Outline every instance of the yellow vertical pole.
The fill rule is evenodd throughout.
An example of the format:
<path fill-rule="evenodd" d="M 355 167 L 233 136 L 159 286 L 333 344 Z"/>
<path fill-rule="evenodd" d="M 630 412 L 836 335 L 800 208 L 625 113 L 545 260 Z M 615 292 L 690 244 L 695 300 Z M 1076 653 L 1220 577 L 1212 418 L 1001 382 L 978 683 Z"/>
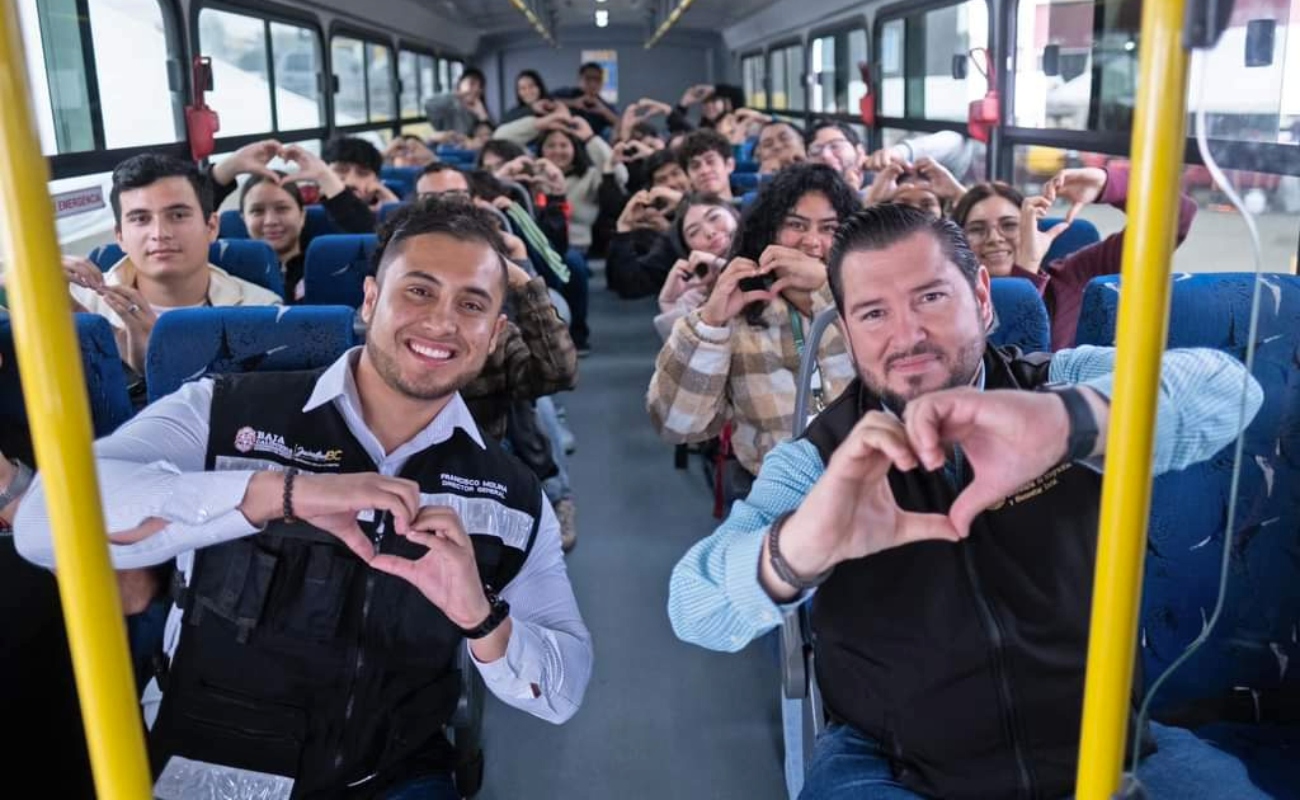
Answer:
<path fill-rule="evenodd" d="M 1148 0 L 1143 3 L 1139 64 L 1131 150 L 1132 159 L 1122 273 L 1123 291 L 1119 312 L 1114 393 L 1111 407 L 1092 610 L 1077 789 L 1077 800 L 1106 800 L 1118 789 L 1122 773 L 1135 651 L 1151 487 L 1151 463 L 1161 360 L 1167 335 L 1170 267 L 1175 242 L 1185 125 L 1187 56 L 1181 42 L 1186 0 Z"/>
<path fill-rule="evenodd" d="M 27 95 L 26 71 L 16 3 L 0 3 L 0 196 L 0 240 L 8 267 L 7 283 L 19 367 L 53 530 L 61 597 L 98 799 L 142 800 L 151 796 L 151 784 L 119 596 L 109 557 L 91 448 L 92 431 L 84 378 L 53 221 L 46 168 Z"/>

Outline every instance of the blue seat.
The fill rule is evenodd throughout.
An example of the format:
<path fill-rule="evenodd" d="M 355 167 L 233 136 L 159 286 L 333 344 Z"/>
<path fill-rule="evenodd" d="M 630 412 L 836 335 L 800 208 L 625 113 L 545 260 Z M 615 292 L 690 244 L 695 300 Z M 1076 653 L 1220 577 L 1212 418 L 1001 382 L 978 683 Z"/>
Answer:
<path fill-rule="evenodd" d="M 377 223 L 382 224 L 398 209 L 404 206 L 405 202 L 388 202 L 381 204 L 377 215 Z"/>
<path fill-rule="evenodd" d="M 319 235 L 340 232 L 321 204 L 310 204 L 305 207 L 304 235 L 309 239 Z M 219 222 L 219 239 L 250 239 L 250 235 L 239 210 L 230 209 L 221 212 Z"/>
<path fill-rule="evenodd" d="M 128 393 L 127 379 L 119 354 L 111 325 L 101 316 L 83 313 L 74 315 L 74 319 L 90 406 L 94 436 L 106 436 L 134 414 Z M 5 318 L 0 320 L 0 428 L 9 431 L 27 429 L 28 421 L 16 359 L 11 321 Z"/>
<path fill-rule="evenodd" d="M 741 173 L 737 171 L 732 173 L 730 179 L 733 195 L 742 195 L 752 191 L 756 191 L 760 184 L 760 176 L 755 172 Z"/>
<path fill-rule="evenodd" d="M 385 187 L 400 199 L 403 200 L 409 198 L 414 192 L 414 183 L 405 180 L 389 179 L 382 179 L 381 181 Z"/>
<path fill-rule="evenodd" d="M 413 195 L 421 172 L 421 167 L 406 167 L 384 166 L 381 170 L 380 178 L 392 188 L 392 184 L 400 184 L 404 191 L 398 192 L 394 189 L 400 198 L 407 199 Z"/>
<path fill-rule="evenodd" d="M 339 234 L 316 237 L 308 246 L 304 263 L 304 303 L 312 305 L 345 305 L 356 308 L 361 305 L 364 295 L 364 278 L 372 272 L 371 257 L 377 246 L 377 236 L 373 234 Z"/>
<path fill-rule="evenodd" d="M 356 343 L 353 309 L 343 307 L 255 307 L 182 308 L 161 316 L 155 326 L 146 360 L 146 377 L 150 402 L 176 391 L 185 382 L 209 375 L 235 372 L 304 370 L 327 366 Z"/>
<path fill-rule="evenodd" d="M 227 209 L 219 213 L 219 225 L 218 236 L 222 239 L 247 239 L 251 238 L 247 227 L 242 218 L 241 212 L 237 209 Z"/>
<path fill-rule="evenodd" d="M 757 174 L 759 170 L 759 166 L 758 162 L 746 159 L 737 159 L 735 162 L 735 172 L 732 174 Z"/>
<path fill-rule="evenodd" d="M 1076 218 L 1069 227 L 1055 239 L 1045 255 L 1041 263 L 1050 264 L 1090 245 L 1100 241 L 1101 237 L 1094 224 L 1086 219 Z M 1045 218 L 1038 221 L 1039 229 L 1045 231 L 1065 220 L 1061 218 Z"/>
<path fill-rule="evenodd" d="M 1300 482 L 1300 372 L 1300 278 L 1288 275 L 1265 275 L 1253 373 L 1264 389 L 1264 405 L 1244 434 L 1244 454 L 1224 615 L 1206 643 L 1164 686 L 1153 707 L 1166 716 L 1248 692 L 1265 699 L 1282 691 L 1300 700 L 1300 684 L 1294 667 L 1300 660 L 1296 631 L 1300 626 L 1300 505 L 1296 489 Z M 1148 682 L 1162 672 L 1201 631 L 1204 617 L 1215 604 L 1234 453 L 1231 445 L 1208 462 L 1154 480 L 1141 620 L 1143 668 Z M 1175 275 L 1172 284 L 1169 347 L 1213 347 L 1244 361 L 1251 307 L 1253 274 Z M 1094 279 L 1086 289 L 1078 331 L 1079 344 L 1112 345 L 1121 293 L 1118 275 Z M 1291 787 L 1300 786 L 1300 772 L 1293 766 Z"/>
<path fill-rule="evenodd" d="M 989 336 L 990 343 L 1000 346 L 1015 346 L 1026 352 L 1050 352 L 1050 322 L 1045 305 L 1035 286 L 1029 281 L 1022 278 L 1005 277 L 991 279 L 991 297 L 997 316 L 998 324 Z"/>
<path fill-rule="evenodd" d="M 439 146 L 436 151 L 439 159 L 445 162 L 461 166 L 472 166 L 477 163 L 478 153 L 477 151 L 451 147 L 447 146 Z"/>
<path fill-rule="evenodd" d="M 274 250 L 264 241 L 247 239 L 220 239 L 210 245 L 208 261 L 234 276 L 272 291 L 284 298 L 284 280 L 281 266 Z M 100 246 L 91 251 L 87 258 L 106 272 L 125 255 L 119 245 L 113 243 Z"/>

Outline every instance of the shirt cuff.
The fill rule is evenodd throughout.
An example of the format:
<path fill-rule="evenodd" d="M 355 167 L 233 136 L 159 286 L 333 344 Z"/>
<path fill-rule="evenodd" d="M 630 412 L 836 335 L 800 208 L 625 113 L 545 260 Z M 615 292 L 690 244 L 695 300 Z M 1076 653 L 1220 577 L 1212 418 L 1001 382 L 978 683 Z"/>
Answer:
<path fill-rule="evenodd" d="M 803 596 L 784 606 L 779 606 L 767 593 L 760 581 L 759 574 L 764 542 L 769 532 L 769 527 L 764 527 L 761 532 L 735 540 L 727 546 L 723 579 L 725 595 L 738 616 L 764 629 L 778 626 L 782 623 L 783 609 L 800 605 Z M 731 645 L 742 646 L 745 642 L 740 635 L 733 634 Z"/>
<path fill-rule="evenodd" d="M 540 696 L 533 689 L 541 693 L 542 660 L 547 652 L 546 644 L 538 633 L 528 623 L 512 618 L 512 628 L 505 655 L 493 662 L 481 662 L 469 646 L 469 655 L 484 680 L 486 686 L 496 694 L 532 701 Z"/>
<path fill-rule="evenodd" d="M 690 327 L 702 341 L 717 344 L 723 344 L 729 340 L 731 333 L 731 326 L 713 326 L 704 322 L 699 313 L 693 313 L 689 318 Z"/>

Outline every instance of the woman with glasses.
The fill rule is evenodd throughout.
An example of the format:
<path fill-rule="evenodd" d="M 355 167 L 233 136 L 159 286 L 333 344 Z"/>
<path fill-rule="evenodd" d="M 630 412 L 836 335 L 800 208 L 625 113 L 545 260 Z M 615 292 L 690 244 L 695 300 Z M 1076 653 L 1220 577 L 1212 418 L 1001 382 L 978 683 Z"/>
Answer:
<path fill-rule="evenodd" d="M 1106 203 L 1124 211 L 1127 201 L 1129 173 L 1127 165 L 1111 165 L 1106 168 L 1064 169 L 1043 185 L 1043 195 L 1027 198 L 1010 185 L 1001 182 L 979 183 L 964 195 L 953 211 L 953 220 L 962 227 L 973 250 L 993 277 L 1016 276 L 1031 280 L 1042 295 L 1051 319 L 1053 351 L 1073 346 L 1084 292 L 1092 278 L 1120 272 L 1124 232 L 1117 233 L 1050 263 L 1042 263 L 1054 240 L 1068 228 L 1083 207 L 1091 203 Z M 1197 211 L 1196 202 L 1184 193 L 1181 198 L 1176 242 L 1184 241 Z M 1058 198 L 1071 205 L 1063 221 L 1042 232 L 1038 226 Z"/>

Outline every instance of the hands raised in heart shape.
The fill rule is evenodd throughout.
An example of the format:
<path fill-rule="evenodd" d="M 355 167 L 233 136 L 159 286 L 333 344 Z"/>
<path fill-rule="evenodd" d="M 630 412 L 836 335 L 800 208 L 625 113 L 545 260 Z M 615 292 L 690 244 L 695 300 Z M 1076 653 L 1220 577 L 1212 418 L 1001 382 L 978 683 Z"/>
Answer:
<path fill-rule="evenodd" d="M 931 540 L 958 542 L 968 537 L 973 518 L 1060 463 L 1067 452 L 1069 421 L 1063 400 L 1054 394 L 1009 390 L 981 391 L 965 388 L 932 392 L 910 402 L 902 420 L 879 410 L 866 414 L 832 456 L 825 472 L 781 531 L 781 553 L 796 575 L 809 580 L 842 562 L 917 542 Z M 941 469 L 952 446 L 959 446 L 975 477 L 956 498 L 947 514 L 904 511 L 898 505 L 887 479 L 890 470 Z M 794 597 L 796 589 L 777 578 L 765 543 L 760 567 L 763 585 L 776 600 Z M 1084 389 L 1103 436 L 1107 422 L 1106 404 L 1092 390 Z"/>

